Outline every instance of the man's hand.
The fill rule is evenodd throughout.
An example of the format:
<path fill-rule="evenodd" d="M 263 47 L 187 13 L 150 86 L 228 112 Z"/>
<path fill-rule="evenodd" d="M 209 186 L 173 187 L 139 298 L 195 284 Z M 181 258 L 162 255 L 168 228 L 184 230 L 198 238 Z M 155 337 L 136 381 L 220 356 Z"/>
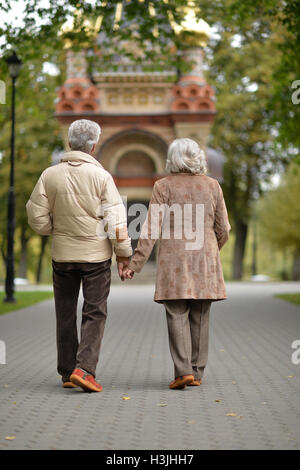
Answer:
<path fill-rule="evenodd" d="M 127 270 L 129 263 L 129 258 L 123 257 L 116 256 L 117 263 L 119 276 L 123 282 L 125 279 L 124 273 L 123 273 L 126 268 Z"/>

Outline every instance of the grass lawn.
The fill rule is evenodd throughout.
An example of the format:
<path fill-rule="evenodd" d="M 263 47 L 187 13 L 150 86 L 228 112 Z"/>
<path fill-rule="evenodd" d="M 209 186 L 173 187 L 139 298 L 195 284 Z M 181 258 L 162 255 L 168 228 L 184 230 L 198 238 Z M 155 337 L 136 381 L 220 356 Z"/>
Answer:
<path fill-rule="evenodd" d="M 53 292 L 49 291 L 26 291 L 22 292 L 16 292 L 15 297 L 17 301 L 16 303 L 7 303 L 3 302 L 4 296 L 5 298 L 5 293 L 3 292 L 0 293 L 0 315 L 6 313 L 16 310 L 22 309 L 42 301 L 53 297 Z"/>
<path fill-rule="evenodd" d="M 275 297 L 288 301 L 292 303 L 300 305 L 300 293 L 292 293 L 290 294 L 277 294 Z"/>

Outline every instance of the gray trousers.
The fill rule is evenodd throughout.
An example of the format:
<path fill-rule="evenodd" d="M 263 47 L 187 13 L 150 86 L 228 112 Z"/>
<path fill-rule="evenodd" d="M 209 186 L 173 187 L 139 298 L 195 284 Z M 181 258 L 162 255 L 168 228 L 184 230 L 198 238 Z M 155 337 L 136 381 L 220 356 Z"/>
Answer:
<path fill-rule="evenodd" d="M 58 262 L 52 261 L 53 271 L 53 280 L 57 325 L 57 356 L 58 362 L 57 369 L 64 381 L 68 379 L 74 368 L 81 368 L 95 376 L 107 315 L 107 299 L 110 290 L 111 272 L 111 259 L 103 262 L 89 263 Z M 84 300 L 82 314 L 80 343 L 78 340 L 77 323 L 77 305 L 79 292 L 81 283 Z"/>
<path fill-rule="evenodd" d="M 170 350 L 174 364 L 175 378 L 179 376 L 192 374 L 198 380 L 202 378 L 208 357 L 209 329 L 209 315 L 211 304 L 211 300 L 200 300 L 184 299 L 182 300 L 167 300 L 163 301 L 166 311 Z"/>

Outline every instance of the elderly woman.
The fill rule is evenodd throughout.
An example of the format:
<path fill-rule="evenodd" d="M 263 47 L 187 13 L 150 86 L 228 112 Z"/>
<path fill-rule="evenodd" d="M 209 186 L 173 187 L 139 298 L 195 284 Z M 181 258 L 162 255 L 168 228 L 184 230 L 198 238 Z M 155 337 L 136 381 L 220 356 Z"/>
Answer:
<path fill-rule="evenodd" d="M 147 217 L 137 247 L 128 267 L 123 272 L 125 278 L 131 279 L 135 272 L 140 272 L 150 255 L 156 240 L 159 239 L 158 263 L 154 301 L 164 304 L 166 311 L 170 350 L 174 364 L 175 378 L 170 384 L 170 389 L 182 389 L 187 385 L 200 386 L 208 356 L 209 316 L 212 301 L 227 299 L 219 253 L 219 251 L 227 241 L 231 229 L 221 187 L 216 179 L 204 175 L 207 171 L 204 153 L 195 141 L 187 138 L 174 140 L 168 150 L 166 169 L 170 175 L 157 181 L 154 186 Z"/>

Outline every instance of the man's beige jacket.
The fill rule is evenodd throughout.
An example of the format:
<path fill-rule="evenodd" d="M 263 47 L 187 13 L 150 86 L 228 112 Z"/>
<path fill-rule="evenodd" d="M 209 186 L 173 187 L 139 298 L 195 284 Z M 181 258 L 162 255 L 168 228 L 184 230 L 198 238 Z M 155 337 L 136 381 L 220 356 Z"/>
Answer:
<path fill-rule="evenodd" d="M 28 221 L 33 230 L 42 235 L 52 235 L 52 258 L 58 262 L 100 262 L 111 258 L 113 251 L 120 257 L 129 257 L 132 253 L 131 242 L 127 232 L 126 210 L 112 177 L 95 158 L 81 151 L 71 151 L 65 153 L 60 163 L 45 170 L 40 177 L 26 205 Z"/>

